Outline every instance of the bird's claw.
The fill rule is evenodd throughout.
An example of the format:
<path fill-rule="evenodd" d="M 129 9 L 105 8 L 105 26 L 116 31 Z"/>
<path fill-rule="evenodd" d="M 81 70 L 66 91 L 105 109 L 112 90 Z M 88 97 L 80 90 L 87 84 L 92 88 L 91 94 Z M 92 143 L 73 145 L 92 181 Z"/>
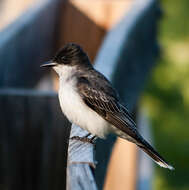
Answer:
<path fill-rule="evenodd" d="M 78 140 L 84 142 L 90 143 L 91 144 L 95 144 L 96 136 L 91 137 L 93 138 L 84 137 L 74 136 L 69 139 L 74 140 Z"/>

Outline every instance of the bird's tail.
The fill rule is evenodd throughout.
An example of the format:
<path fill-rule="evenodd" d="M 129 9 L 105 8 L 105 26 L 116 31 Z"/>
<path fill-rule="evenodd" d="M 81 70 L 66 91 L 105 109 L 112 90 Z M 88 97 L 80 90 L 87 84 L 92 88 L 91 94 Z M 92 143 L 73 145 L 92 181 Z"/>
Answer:
<path fill-rule="evenodd" d="M 146 141 L 145 141 L 141 144 L 136 145 L 138 146 L 146 153 L 151 157 L 153 161 L 157 163 L 159 166 L 170 169 L 170 170 L 174 170 L 174 167 L 170 165 L 161 157 L 157 151 L 155 151 L 153 147 Z"/>

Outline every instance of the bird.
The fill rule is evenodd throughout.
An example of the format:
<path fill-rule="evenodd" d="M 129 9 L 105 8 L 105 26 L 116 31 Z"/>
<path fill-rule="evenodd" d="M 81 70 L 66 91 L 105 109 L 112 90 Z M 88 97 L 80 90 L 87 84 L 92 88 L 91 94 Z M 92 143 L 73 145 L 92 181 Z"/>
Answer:
<path fill-rule="evenodd" d="M 151 157 L 150 158 L 160 166 L 174 171 L 174 167 L 169 164 L 139 133 L 131 114 L 121 101 L 117 92 L 109 80 L 102 74 L 94 68 L 87 54 L 80 45 L 73 43 L 68 43 L 59 50 L 51 60 L 40 66 L 53 68 L 59 77 L 59 87 L 58 94 L 61 110 L 70 122 L 90 132 L 84 137 L 74 137 L 77 139 L 84 140 L 88 139 L 89 134 L 93 135 L 92 140 L 99 138 L 105 139 L 108 134 L 112 133 L 119 137 L 129 141 L 135 144 Z"/>

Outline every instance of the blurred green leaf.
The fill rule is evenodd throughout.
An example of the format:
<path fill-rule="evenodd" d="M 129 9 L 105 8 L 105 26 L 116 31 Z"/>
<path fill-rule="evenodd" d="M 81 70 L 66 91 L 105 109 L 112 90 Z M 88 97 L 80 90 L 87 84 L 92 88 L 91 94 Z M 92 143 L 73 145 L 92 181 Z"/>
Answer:
<path fill-rule="evenodd" d="M 172 172 L 158 167 L 156 167 L 156 176 L 154 182 L 154 189 L 159 190 L 189 190 L 189 163 L 188 165 L 189 157 L 189 24 L 188 20 L 189 16 L 189 0 L 161 0 L 162 6 L 164 12 L 164 16 L 160 23 L 159 40 L 162 46 L 163 50 L 162 56 L 158 61 L 157 67 L 154 70 L 144 92 L 141 103 L 144 106 L 149 110 L 149 114 L 155 138 L 155 145 L 159 152 L 174 166 L 176 170 Z"/>

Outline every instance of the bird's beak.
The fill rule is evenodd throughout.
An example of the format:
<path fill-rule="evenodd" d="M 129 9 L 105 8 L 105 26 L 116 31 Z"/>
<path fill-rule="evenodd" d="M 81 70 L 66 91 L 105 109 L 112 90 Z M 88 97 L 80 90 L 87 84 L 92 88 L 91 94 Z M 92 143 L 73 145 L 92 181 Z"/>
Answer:
<path fill-rule="evenodd" d="M 49 61 L 41 65 L 39 66 L 41 67 L 53 67 L 57 65 L 58 64 L 51 61 Z"/>

